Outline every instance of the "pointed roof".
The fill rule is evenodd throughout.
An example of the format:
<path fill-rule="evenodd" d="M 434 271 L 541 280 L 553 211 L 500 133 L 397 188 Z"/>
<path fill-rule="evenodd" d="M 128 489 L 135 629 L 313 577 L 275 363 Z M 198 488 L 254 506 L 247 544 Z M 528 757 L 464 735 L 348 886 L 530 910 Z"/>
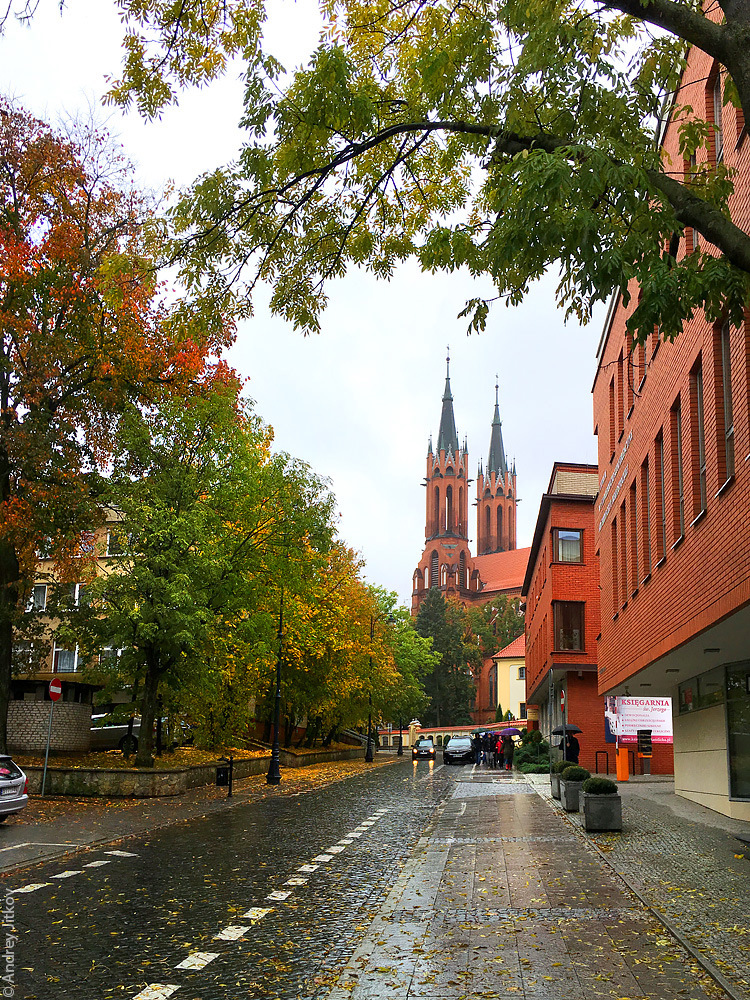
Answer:
<path fill-rule="evenodd" d="M 458 454 L 459 448 L 453 409 L 453 398 L 451 393 L 449 373 L 449 355 L 446 359 L 447 364 L 446 379 L 442 405 L 441 419 L 436 449 L 438 454 L 443 450 L 447 453 Z"/>
<path fill-rule="evenodd" d="M 499 411 L 499 399 L 498 397 L 499 387 L 496 383 L 496 399 L 493 419 L 492 423 L 490 445 L 487 470 L 488 474 L 495 472 L 504 480 L 507 473 L 507 466 L 503 443 L 502 434 L 501 423 Z"/>

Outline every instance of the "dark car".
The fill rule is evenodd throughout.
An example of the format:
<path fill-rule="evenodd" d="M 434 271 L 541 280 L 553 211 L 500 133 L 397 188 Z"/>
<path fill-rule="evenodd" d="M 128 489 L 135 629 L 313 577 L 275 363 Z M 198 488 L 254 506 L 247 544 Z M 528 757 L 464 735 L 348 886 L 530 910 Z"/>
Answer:
<path fill-rule="evenodd" d="M 412 748 L 412 759 L 425 758 L 433 759 L 436 753 L 432 737 L 420 737 L 416 742 Z"/>
<path fill-rule="evenodd" d="M 444 748 L 443 753 L 443 760 L 444 764 L 474 763 L 476 755 L 472 747 L 471 739 L 468 737 L 452 737 Z"/>
<path fill-rule="evenodd" d="M 0 754 L 0 823 L 4 822 L 7 817 L 23 809 L 27 804 L 28 800 L 26 775 L 9 756 Z"/>

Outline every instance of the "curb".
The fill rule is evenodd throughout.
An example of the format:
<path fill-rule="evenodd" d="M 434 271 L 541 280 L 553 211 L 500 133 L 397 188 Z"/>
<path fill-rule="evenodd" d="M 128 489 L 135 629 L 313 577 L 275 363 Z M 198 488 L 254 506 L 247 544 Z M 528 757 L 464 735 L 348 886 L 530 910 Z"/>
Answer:
<path fill-rule="evenodd" d="M 737 989 L 715 965 L 688 940 L 670 918 L 656 910 L 641 893 L 622 873 L 617 870 L 612 862 L 596 843 L 589 838 L 581 826 L 573 821 L 565 811 L 557 808 L 549 797 L 542 794 L 534 783 L 529 782 L 534 791 L 556 814 L 561 815 L 583 843 L 603 860 L 613 873 L 641 903 L 644 907 L 658 922 L 662 924 L 681 946 L 732 1000 L 748 1000 L 748 995 L 744 992 L 737 992 Z"/>

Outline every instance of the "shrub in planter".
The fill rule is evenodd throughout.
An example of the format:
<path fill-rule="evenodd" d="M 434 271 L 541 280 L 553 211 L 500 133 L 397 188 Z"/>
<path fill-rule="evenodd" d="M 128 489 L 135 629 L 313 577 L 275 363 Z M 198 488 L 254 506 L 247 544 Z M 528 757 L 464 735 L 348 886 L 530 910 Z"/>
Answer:
<path fill-rule="evenodd" d="M 590 777 L 581 785 L 581 801 L 584 819 L 584 827 L 587 831 L 622 830 L 622 804 L 616 783 L 605 777 Z"/>
<path fill-rule="evenodd" d="M 532 762 L 521 763 L 518 769 L 521 773 L 530 774 L 547 774 L 549 769 L 548 765 Z"/>
<path fill-rule="evenodd" d="M 559 775 L 568 767 L 573 766 L 570 761 L 564 760 L 559 760 L 553 764 L 553 769 L 555 773 Z"/>
<path fill-rule="evenodd" d="M 570 762 L 565 760 L 553 763 L 550 775 L 551 791 L 552 797 L 555 799 L 560 800 L 561 795 L 560 788 L 560 775 L 562 771 L 570 765 Z"/>
<path fill-rule="evenodd" d="M 577 812 L 579 808 L 579 793 L 583 782 L 591 777 L 590 772 L 580 766 L 571 764 L 560 773 L 560 798 L 563 808 L 569 812 Z"/>

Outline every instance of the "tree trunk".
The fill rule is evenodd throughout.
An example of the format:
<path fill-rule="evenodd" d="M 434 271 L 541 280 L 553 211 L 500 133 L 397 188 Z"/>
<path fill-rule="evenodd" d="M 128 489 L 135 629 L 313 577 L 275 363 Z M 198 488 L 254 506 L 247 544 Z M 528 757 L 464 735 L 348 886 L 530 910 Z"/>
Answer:
<path fill-rule="evenodd" d="M 158 700 L 159 672 L 153 660 L 153 656 L 149 655 L 147 661 L 147 668 L 141 706 L 141 721 L 135 765 L 139 767 L 152 767 L 154 763 L 153 749 L 154 737 L 153 730 Z"/>

